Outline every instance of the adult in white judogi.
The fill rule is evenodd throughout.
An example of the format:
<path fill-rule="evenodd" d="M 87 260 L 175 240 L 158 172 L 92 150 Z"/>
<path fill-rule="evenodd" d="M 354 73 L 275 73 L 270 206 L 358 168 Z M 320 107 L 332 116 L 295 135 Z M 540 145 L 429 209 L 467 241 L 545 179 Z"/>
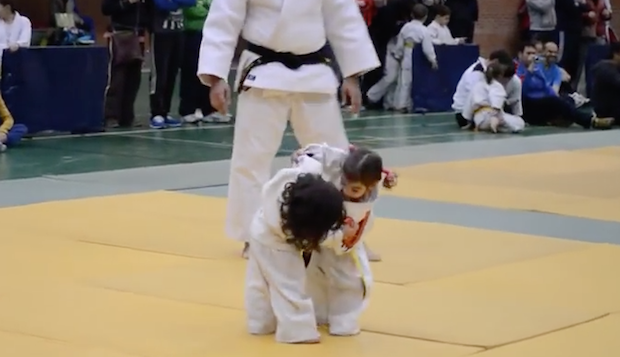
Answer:
<path fill-rule="evenodd" d="M 303 65 L 295 70 L 276 62 L 256 66 L 247 73 L 243 71 L 260 57 L 256 54 L 247 50 L 241 54 L 237 75 L 237 87 L 250 88 L 240 92 L 238 99 L 228 195 L 226 231 L 230 238 L 247 242 L 249 223 L 258 207 L 261 187 L 269 179 L 271 163 L 278 150 L 289 118 L 298 141 L 302 146 L 315 142 L 323 142 L 345 149 L 348 145 L 336 94 L 339 83 L 331 68 L 324 64 Z M 344 79 L 343 87 L 345 94 L 351 98 L 354 109 L 360 107 L 359 75 L 380 66 L 377 56 L 357 4 L 350 0 L 214 0 L 204 26 L 198 69 L 198 75 L 204 83 L 211 86 L 211 102 L 218 110 L 225 111 L 229 95 L 229 88 L 226 81 L 239 35 L 251 43 L 279 53 L 284 52 L 300 55 L 317 52 L 329 41 Z"/>
<path fill-rule="evenodd" d="M 481 131 L 516 133 L 523 131 L 525 127 L 525 122 L 521 117 L 503 112 L 503 108 L 507 98 L 507 94 L 505 88 L 498 80 L 493 79 L 489 82 L 485 80 L 477 82 L 473 87 L 468 100 L 463 110 L 463 115 L 472 118 L 474 124 L 477 129 Z"/>
<path fill-rule="evenodd" d="M 276 341 L 284 343 L 296 343 L 318 341 L 319 336 L 313 303 L 305 288 L 306 269 L 299 249 L 286 241 L 286 237 L 281 228 L 280 200 L 287 184 L 295 181 L 303 173 L 321 174 L 323 167 L 319 162 L 305 156 L 296 167 L 281 170 L 264 185 L 259 202 L 260 208 L 251 221 L 249 255 L 246 277 L 245 292 L 245 302 L 247 314 L 248 331 L 252 334 L 262 335 L 276 332 Z"/>
<path fill-rule="evenodd" d="M 411 89 L 413 77 L 413 51 L 416 44 L 423 52 L 433 68 L 437 69 L 437 59 L 433 44 L 427 28 L 423 23 L 427 16 L 420 19 L 415 19 L 406 24 L 401 30 L 398 36 L 394 56 L 400 60 L 400 72 L 394 98 L 394 109 L 407 111 L 411 110 L 412 105 L 411 94 Z"/>
<path fill-rule="evenodd" d="M 323 242 L 321 252 L 313 252 L 307 268 L 307 275 L 306 282 L 307 292 L 312 298 L 318 324 L 328 324 L 330 334 L 344 336 L 354 335 L 360 333 L 359 320 L 360 316 L 366 307 L 372 283 L 372 275 L 366 250 L 362 240 L 364 235 L 372 229 L 374 219 L 372 208 L 378 196 L 378 190 L 376 186 L 362 202 L 351 202 L 345 201 L 345 207 L 349 218 L 356 223 L 358 230 L 356 235 L 352 237 L 345 237 L 342 230 L 335 231 Z M 302 149 L 294 156 L 294 160 L 308 155 L 322 164 L 322 170 L 324 178 L 333 182 L 338 186 L 342 186 L 342 165 L 349 152 L 320 144 L 314 144 Z"/>
<path fill-rule="evenodd" d="M 459 117 L 461 117 L 466 121 L 472 122 L 473 118 L 469 113 L 464 113 L 463 109 L 469 100 L 470 94 L 475 84 L 485 80 L 485 72 L 490 62 L 494 61 L 493 55 L 489 60 L 481 57 L 473 64 L 465 70 L 460 79 L 453 97 L 453 103 L 452 108 L 456 113 L 457 122 L 460 122 Z M 507 97 L 506 104 L 510 108 L 511 114 L 518 116 L 523 116 L 522 99 L 522 87 L 521 80 L 514 74 L 508 82 L 504 85 Z M 467 123 L 458 123 L 463 127 Z"/>

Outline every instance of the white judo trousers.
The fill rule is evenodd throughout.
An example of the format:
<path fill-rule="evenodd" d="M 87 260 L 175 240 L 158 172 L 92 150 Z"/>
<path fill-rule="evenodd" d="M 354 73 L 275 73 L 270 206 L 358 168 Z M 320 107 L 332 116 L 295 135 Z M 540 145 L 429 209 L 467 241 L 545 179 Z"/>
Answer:
<path fill-rule="evenodd" d="M 249 236 L 249 223 L 259 207 L 261 188 L 271 177 L 271 164 L 279 149 L 289 120 L 298 142 L 302 147 L 312 143 L 324 142 L 331 146 L 343 149 L 348 149 L 348 141 L 341 117 L 340 106 L 335 95 L 319 93 L 292 93 L 251 88 L 239 94 L 238 98 L 228 192 L 226 232 L 229 237 L 241 241 L 246 241 Z"/>
<path fill-rule="evenodd" d="M 296 343 L 317 340 L 319 336 L 312 299 L 307 295 L 305 286 L 306 276 L 305 265 L 300 251 L 286 241 L 286 237 L 280 227 L 281 221 L 279 201 L 287 183 L 295 181 L 300 174 L 305 173 L 321 174 L 323 165 L 312 159 L 304 158 L 297 167 L 281 170 L 263 187 L 262 194 L 259 198 L 260 209 L 256 212 L 250 226 L 249 251 L 245 284 L 245 306 L 247 313 L 247 327 L 249 333 L 258 335 L 275 334 L 276 341 L 283 343 Z"/>
<path fill-rule="evenodd" d="M 516 133 L 523 131 L 525 127 L 525 122 L 521 117 L 503 112 L 503 109 L 508 97 L 505 87 L 502 84 L 495 80 L 488 84 L 485 79 L 474 84 L 467 102 L 464 108 L 463 116 L 472 118 L 478 130 L 485 131 L 491 130 L 491 120 L 494 116 L 498 116 L 503 119 L 501 124 L 498 128 L 499 132 Z"/>
<path fill-rule="evenodd" d="M 423 52 L 428 60 L 432 62 L 436 61 L 436 55 L 432 41 L 427 29 L 421 21 L 413 20 L 403 26 L 398 36 L 394 51 L 395 57 L 400 59 L 400 70 L 394 96 L 393 109 L 408 111 L 412 109 L 412 97 L 413 67 L 413 53 L 414 47 L 419 47 Z"/>
<path fill-rule="evenodd" d="M 373 220 L 371 210 L 374 203 L 374 198 L 372 202 L 345 202 L 348 217 L 355 221 L 361 227 L 356 237 L 351 240 L 343 241 L 341 231 L 334 234 L 323 244 L 320 252 L 313 252 L 307 268 L 306 286 L 307 292 L 312 298 L 318 325 L 328 324 L 330 334 L 344 336 L 357 335 L 360 331 L 359 318 L 366 307 L 373 280 L 370 265 L 362 239 L 372 228 Z"/>
<path fill-rule="evenodd" d="M 393 53 L 396 46 L 396 38 L 393 38 L 388 42 L 384 67 L 384 75 L 380 80 L 367 91 L 366 95 L 369 101 L 373 103 L 378 103 L 385 98 L 384 103 L 384 107 L 387 109 L 391 108 L 393 104 L 393 95 L 396 88 L 398 78 L 400 71 L 400 60 L 394 57 Z"/>
<path fill-rule="evenodd" d="M 413 68 L 413 50 L 414 44 L 407 44 L 403 51 L 404 55 L 400 64 L 400 70 L 397 81 L 397 85 L 395 90 L 393 104 L 393 109 L 398 110 L 411 110 L 413 106 L 412 99 Z"/>

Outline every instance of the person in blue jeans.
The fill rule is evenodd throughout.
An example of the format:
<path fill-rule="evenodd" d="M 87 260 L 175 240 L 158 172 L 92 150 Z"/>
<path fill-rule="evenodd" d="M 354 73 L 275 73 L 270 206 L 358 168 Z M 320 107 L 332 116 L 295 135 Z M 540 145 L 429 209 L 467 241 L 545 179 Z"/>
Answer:
<path fill-rule="evenodd" d="M 0 152 L 3 152 L 7 150 L 7 148 L 12 147 L 19 143 L 23 137 L 27 134 L 28 130 L 26 126 L 22 124 L 15 124 L 14 120 L 7 107 L 2 97 L 0 95 Z"/>
<path fill-rule="evenodd" d="M 595 115 L 577 110 L 574 104 L 559 96 L 559 89 L 561 82 L 561 72 L 558 66 L 535 61 L 536 51 L 533 44 L 527 43 L 521 47 L 519 54 L 519 62 L 517 68 L 517 76 L 522 79 L 523 118 L 529 125 L 544 126 L 550 125 L 569 126 L 575 123 L 587 129 L 593 128 L 602 129 L 609 128 L 613 123 L 613 119 L 607 118 L 599 118 Z"/>

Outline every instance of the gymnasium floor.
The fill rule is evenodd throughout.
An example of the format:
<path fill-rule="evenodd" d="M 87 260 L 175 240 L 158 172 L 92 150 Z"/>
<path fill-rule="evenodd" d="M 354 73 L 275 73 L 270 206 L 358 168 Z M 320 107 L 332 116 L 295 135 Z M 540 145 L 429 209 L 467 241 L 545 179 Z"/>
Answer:
<path fill-rule="evenodd" d="M 586 132 L 579 129 L 532 129 L 522 137 L 496 136 L 458 131 L 448 115 L 419 117 L 369 114 L 346 122 L 352 142 L 378 149 L 390 166 L 398 168 L 401 186 L 381 198 L 377 210 L 379 218 L 367 241 L 385 260 L 373 265 L 376 282 L 369 308 L 363 318 L 363 333 L 355 338 L 326 338 L 317 346 L 286 346 L 273 343 L 272 337 L 250 337 L 244 331 L 243 295 L 244 261 L 238 258 L 239 246 L 224 238 L 223 228 L 228 161 L 232 132 L 230 126 L 212 126 L 155 132 L 149 130 L 111 133 L 81 138 L 60 137 L 28 141 L 23 147 L 0 156 L 0 242 L 0 355 L 15 357 L 136 357 L 276 356 L 374 357 L 388 354 L 394 357 L 450 357 L 476 355 L 483 357 L 611 357 L 620 356 L 620 279 L 615 275 L 620 269 L 620 131 Z M 286 136 L 282 155 L 296 148 L 293 137 Z M 274 166 L 286 165 L 286 158 L 280 158 Z"/>

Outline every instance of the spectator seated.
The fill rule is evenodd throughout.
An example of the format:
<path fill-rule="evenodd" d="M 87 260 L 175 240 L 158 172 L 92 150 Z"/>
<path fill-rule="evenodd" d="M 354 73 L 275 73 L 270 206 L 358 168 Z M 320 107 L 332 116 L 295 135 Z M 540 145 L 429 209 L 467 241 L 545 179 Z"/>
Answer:
<path fill-rule="evenodd" d="M 611 125 L 612 121 L 606 118 L 599 118 L 592 114 L 578 111 L 573 103 L 560 96 L 559 91 L 561 80 L 561 73 L 558 66 L 553 63 L 536 61 L 536 51 L 533 44 L 524 44 L 520 50 L 517 73 L 524 83 L 522 91 L 523 101 L 524 120 L 531 125 L 539 125 L 569 126 L 575 123 L 585 128 L 607 128 Z"/>
<path fill-rule="evenodd" d="M 595 65 L 591 71 L 592 79 L 592 99 L 595 112 L 600 116 L 609 117 L 614 117 L 616 125 L 620 122 L 620 43 L 614 43 L 610 45 L 612 56 L 610 60 L 604 60 Z"/>

